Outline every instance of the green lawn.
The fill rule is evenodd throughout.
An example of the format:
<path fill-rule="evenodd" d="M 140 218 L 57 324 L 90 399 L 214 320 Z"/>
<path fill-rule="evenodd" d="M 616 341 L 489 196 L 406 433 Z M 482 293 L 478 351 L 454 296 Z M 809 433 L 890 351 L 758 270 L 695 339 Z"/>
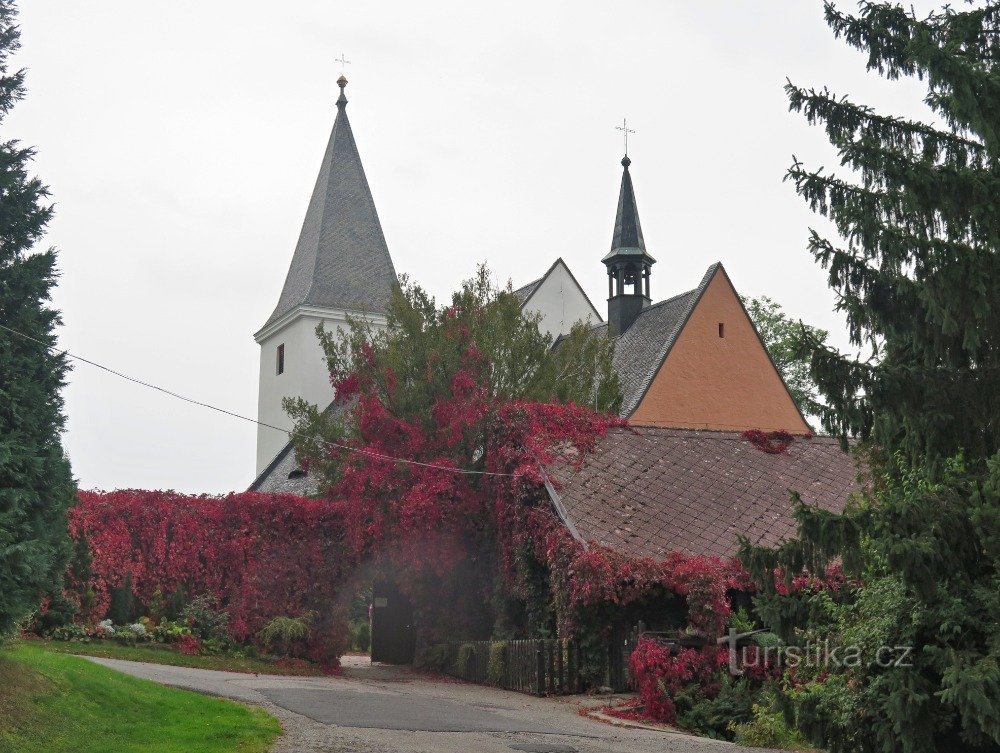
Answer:
<path fill-rule="evenodd" d="M 45 650 L 33 643 L 23 643 L 0 652 L 0 753 L 126 753 L 132 751 L 147 753 L 264 753 L 280 731 L 279 722 L 262 710 L 196 693 L 166 687 L 123 674 L 82 659 Z"/>
<path fill-rule="evenodd" d="M 31 640 L 30 644 L 54 653 L 73 654 L 209 669 L 246 673 L 292 675 L 323 675 L 322 670 L 315 666 L 297 667 L 280 664 L 272 660 L 234 657 L 222 655 L 215 656 L 185 655 L 173 648 L 165 645 L 149 644 L 134 646 L 121 645 L 112 641 L 95 640 L 88 642 Z"/>

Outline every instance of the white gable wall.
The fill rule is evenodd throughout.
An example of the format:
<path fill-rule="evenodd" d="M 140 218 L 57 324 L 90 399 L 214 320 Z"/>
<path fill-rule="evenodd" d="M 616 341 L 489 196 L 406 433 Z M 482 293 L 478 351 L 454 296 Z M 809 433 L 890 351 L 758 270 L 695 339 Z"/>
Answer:
<path fill-rule="evenodd" d="M 562 334 L 567 334 L 575 323 L 582 321 L 597 323 L 603 320 L 569 271 L 564 262 L 560 259 L 553 266 L 523 306 L 524 312 L 541 313 L 540 329 L 555 338 Z"/>
<path fill-rule="evenodd" d="M 280 427 L 282 431 L 258 425 L 255 476 L 260 474 L 289 441 L 287 430 L 292 428 L 292 422 L 283 409 L 282 402 L 285 397 L 300 397 L 323 410 L 332 402 L 334 396 L 323 351 L 316 333 L 316 326 L 322 323 L 327 332 L 347 328 L 346 312 L 300 306 L 286 317 L 258 333 L 256 338 L 261 347 L 260 360 L 258 404 L 258 421 L 271 426 Z M 277 375 L 277 347 L 284 343 L 284 372 Z M 374 316 L 370 319 L 376 327 L 384 327 L 386 318 Z"/>

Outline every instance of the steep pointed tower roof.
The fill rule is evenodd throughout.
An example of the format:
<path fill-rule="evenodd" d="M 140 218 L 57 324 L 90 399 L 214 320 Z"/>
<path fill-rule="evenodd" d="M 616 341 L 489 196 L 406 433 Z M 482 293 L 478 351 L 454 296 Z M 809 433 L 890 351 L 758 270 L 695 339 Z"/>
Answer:
<path fill-rule="evenodd" d="M 622 160 L 623 171 L 615 224 L 612 238 L 611 249 L 602 261 L 607 261 L 616 256 L 646 256 L 653 259 L 646 251 L 641 227 L 638 214 L 634 190 L 629 170 L 631 161 L 627 155 Z"/>
<path fill-rule="evenodd" d="M 392 289 L 397 279 L 346 112 L 347 99 L 344 90 L 348 80 L 342 76 L 337 81 L 341 91 L 336 103 L 338 111 L 287 276 L 276 308 L 265 324 L 264 329 L 301 305 L 366 313 L 386 314 Z"/>

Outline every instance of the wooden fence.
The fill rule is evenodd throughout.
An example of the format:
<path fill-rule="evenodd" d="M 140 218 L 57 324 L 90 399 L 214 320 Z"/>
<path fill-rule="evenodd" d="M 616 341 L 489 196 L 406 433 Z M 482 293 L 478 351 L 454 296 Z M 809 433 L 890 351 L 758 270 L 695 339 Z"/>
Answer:
<path fill-rule="evenodd" d="M 445 654 L 439 658 L 441 670 L 450 675 L 469 681 L 537 695 L 553 695 L 578 693 L 584 690 L 580 675 L 580 650 L 577 642 L 555 639 L 528 639 L 522 640 L 453 642 L 436 647 Z"/>
<path fill-rule="evenodd" d="M 633 627 L 620 626 L 612 632 L 603 658 L 603 682 L 595 682 L 588 688 L 581 677 L 581 649 L 576 641 L 552 639 L 539 639 L 451 642 L 433 647 L 434 659 L 427 664 L 447 674 L 472 682 L 540 695 L 555 695 L 580 693 L 599 686 L 619 693 L 633 689 L 629 661 L 644 626 Z"/>

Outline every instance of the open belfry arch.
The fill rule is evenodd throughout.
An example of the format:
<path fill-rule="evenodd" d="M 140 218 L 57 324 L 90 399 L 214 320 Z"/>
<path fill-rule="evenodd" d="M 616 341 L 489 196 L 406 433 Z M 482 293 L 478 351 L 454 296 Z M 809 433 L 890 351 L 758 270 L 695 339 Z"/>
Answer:
<path fill-rule="evenodd" d="M 608 277 L 607 320 L 602 323 L 596 315 L 577 319 L 591 322 L 596 333 L 606 333 L 615 340 L 613 363 L 623 389 L 621 415 L 640 425 L 729 431 L 751 429 L 807 434 L 810 428 L 784 383 L 721 262 L 710 266 L 697 287 L 653 304 L 652 299 L 656 258 L 648 251 L 639 216 L 637 199 L 630 169 L 632 162 L 628 155 L 622 159 L 622 175 L 610 248 L 602 258 Z M 565 290 L 577 282 L 566 267 L 568 281 L 560 295 L 580 299 L 587 297 L 581 289 L 569 294 Z M 525 301 L 541 308 L 546 305 L 541 290 Z M 563 322 L 563 334 L 575 322 Z"/>
<path fill-rule="evenodd" d="M 722 263 L 711 264 L 696 287 L 654 303 L 656 270 L 668 266 L 669 250 L 650 252 L 640 221 L 629 156 L 624 157 L 610 247 L 595 245 L 589 258 L 604 265 L 608 287 L 607 307 L 596 307 L 562 257 L 556 259 L 540 277 L 512 291 L 524 312 L 534 315 L 555 346 L 579 321 L 614 341 L 613 364 L 623 390 L 620 414 L 633 425 L 609 430 L 579 467 L 550 469 L 558 486 L 546 486 L 554 507 L 573 534 L 632 555 L 662 557 L 672 552 L 732 556 L 740 535 L 762 543 L 790 533 L 795 524 L 787 494 L 790 485 L 803 492 L 803 500 L 837 512 L 854 486 L 855 467 L 833 438 L 796 439 L 778 455 L 756 450 L 742 434 L 749 429 L 809 436 L 810 428 L 782 380 Z M 254 338 L 261 345 L 258 419 L 265 425 L 289 427 L 282 399 L 298 396 L 322 409 L 335 410 L 326 361 L 315 331 L 318 324 L 329 330 L 346 327 L 348 317 L 367 319 L 375 328 L 384 327 L 397 278 L 346 111 L 346 79 L 341 75 L 335 120 L 277 306 Z M 393 663 L 413 660 L 415 627 L 415 607 L 392 581 L 374 582 L 371 612 L 372 658 Z M 258 432 L 254 491 L 316 495 L 320 480 L 298 465 L 288 434 L 262 425 Z"/>

